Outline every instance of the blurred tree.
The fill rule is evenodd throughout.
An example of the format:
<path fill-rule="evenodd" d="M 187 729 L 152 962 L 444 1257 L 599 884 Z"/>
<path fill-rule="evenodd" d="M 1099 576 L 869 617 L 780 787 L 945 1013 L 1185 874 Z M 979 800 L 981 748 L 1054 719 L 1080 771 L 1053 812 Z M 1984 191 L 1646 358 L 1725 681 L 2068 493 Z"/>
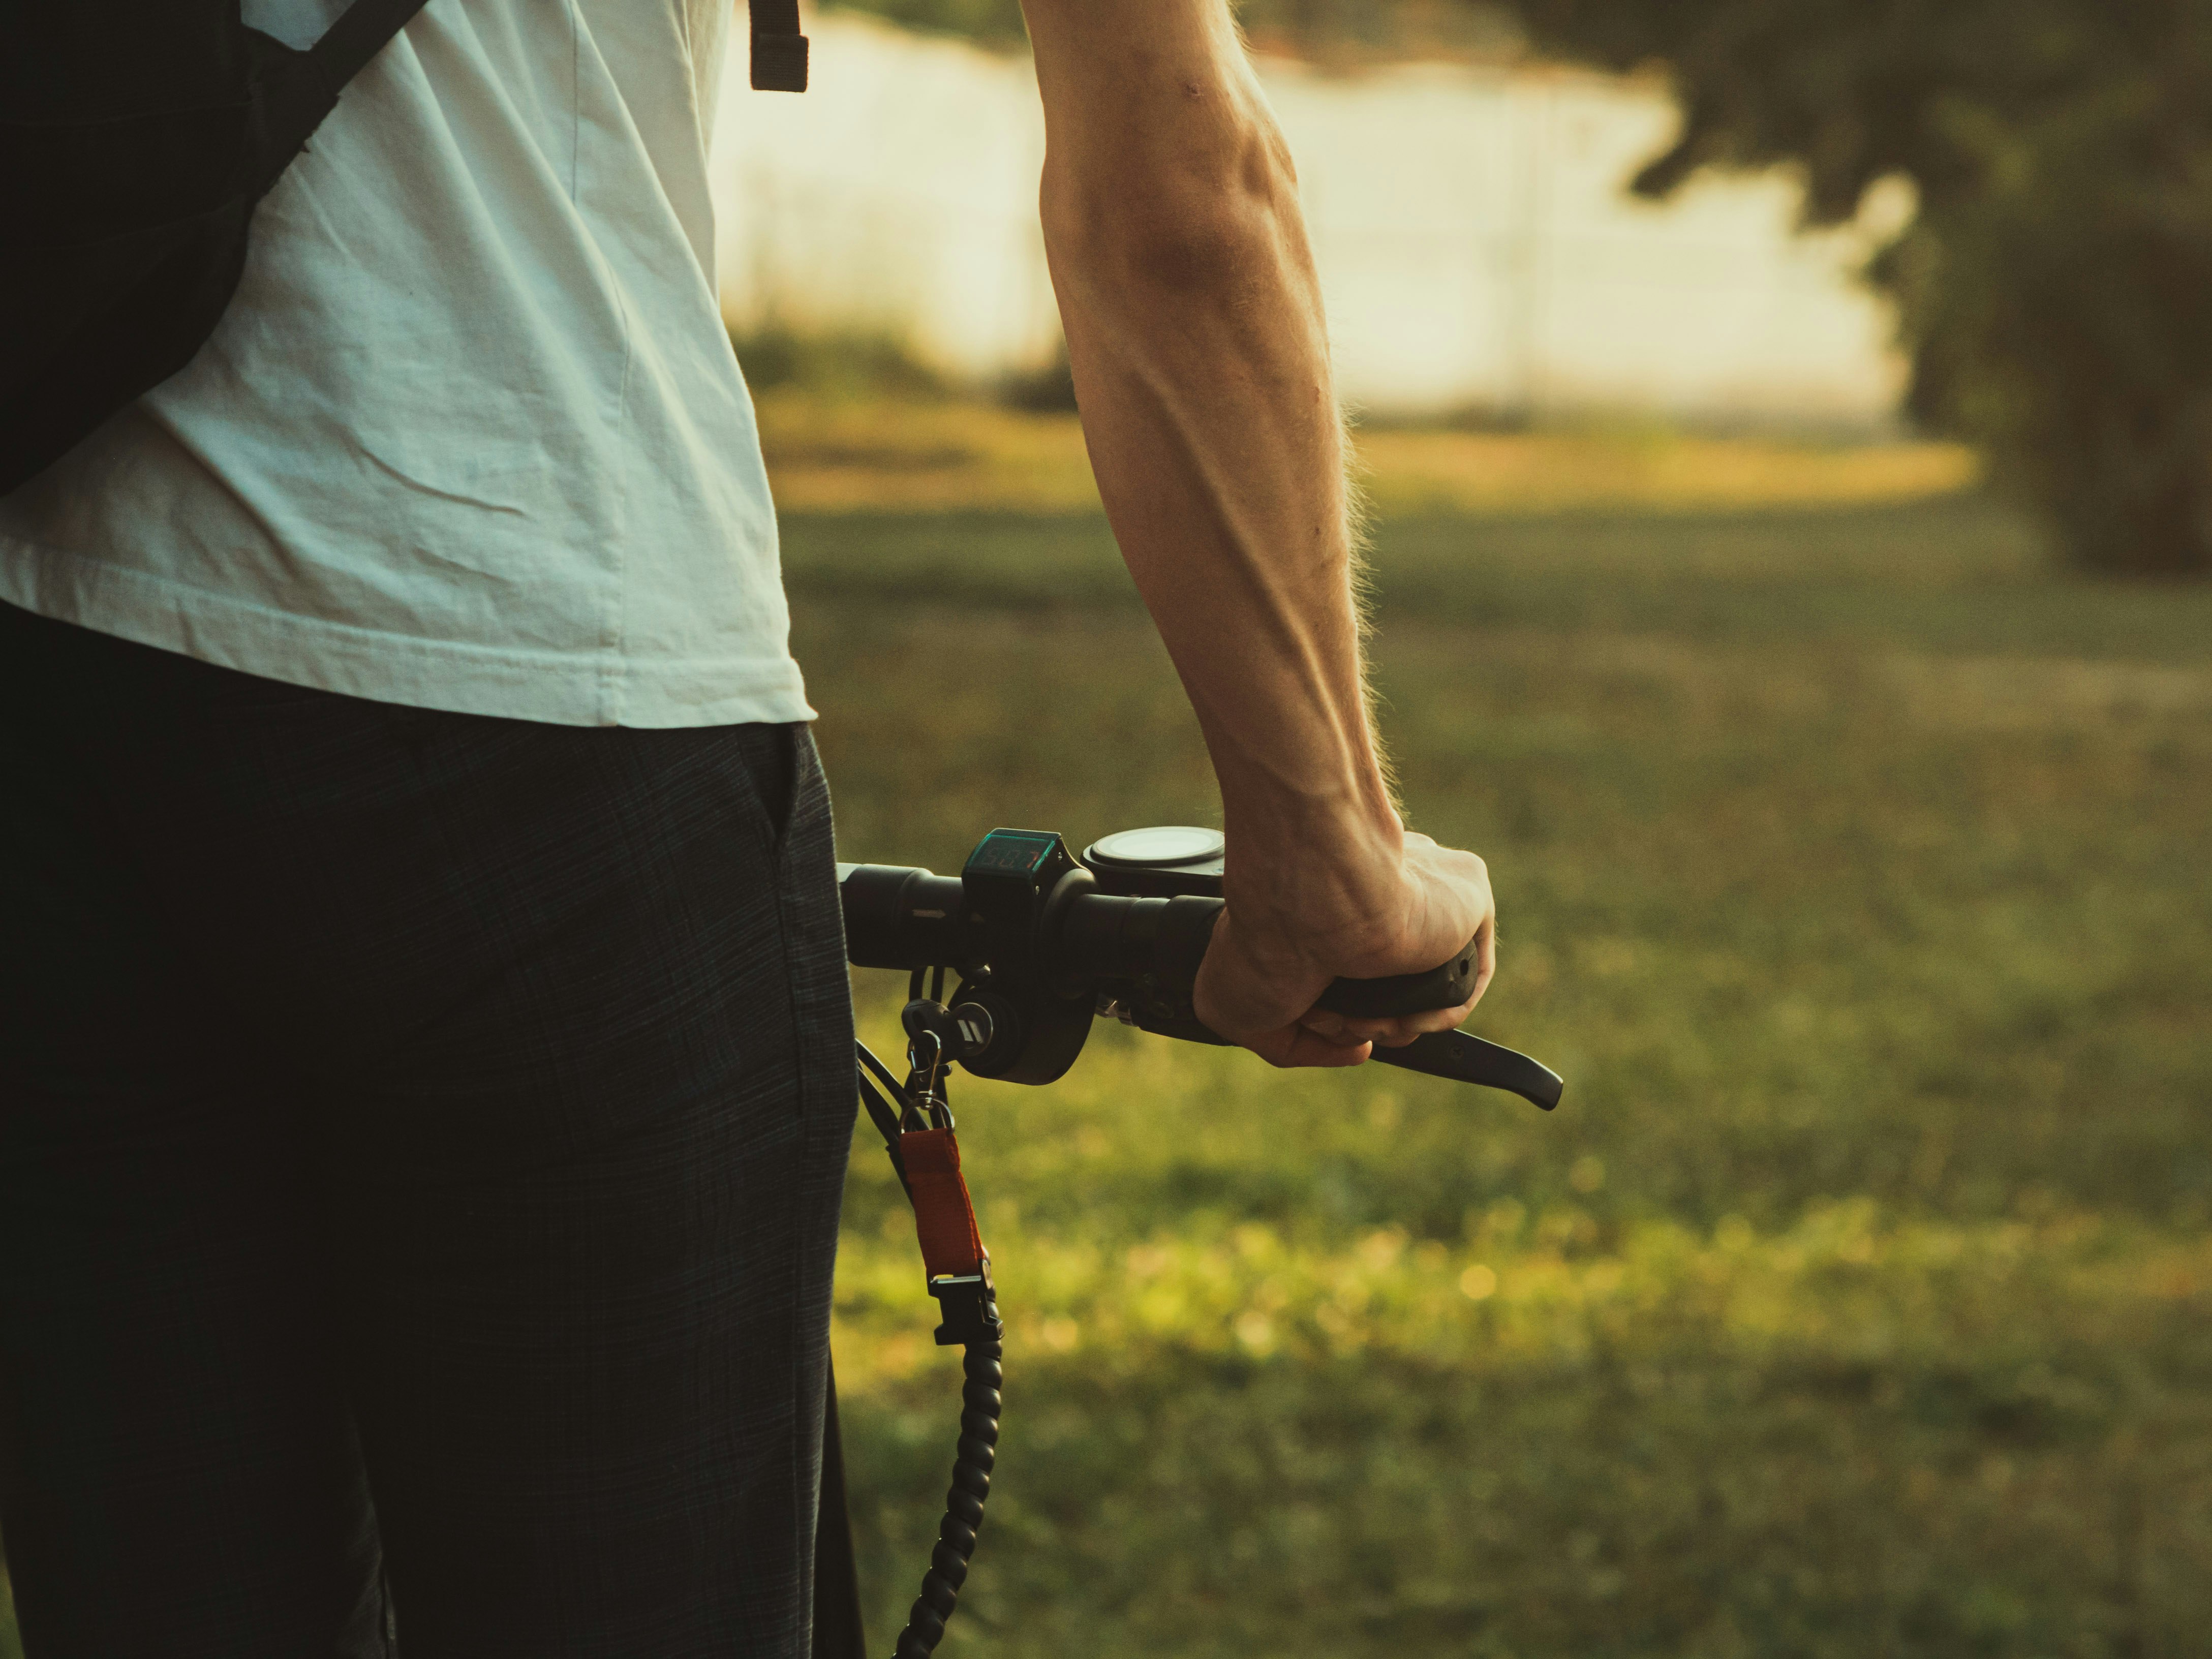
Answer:
<path fill-rule="evenodd" d="M 1847 220 L 1875 179 L 1901 173 L 1918 187 L 1917 219 L 1874 264 L 1872 278 L 1897 299 L 1915 368 L 1912 406 L 1926 422 L 1984 444 L 2000 478 L 2045 510 L 2075 560 L 2097 570 L 2149 574 L 2212 572 L 2212 0 L 1513 0 L 1535 45 L 1622 71 L 1662 63 L 1673 74 L 1686 119 L 1679 140 L 1633 181 L 1639 193 L 1664 195 L 1701 166 L 1795 163 L 1804 173 L 1811 222 Z"/>
<path fill-rule="evenodd" d="M 2044 510 L 2074 559 L 2094 569 L 2149 574 L 2212 572 L 2212 0 L 1238 0 L 1237 12 L 1257 44 L 1326 60 L 1413 54 L 1511 56 L 1520 39 L 1505 18 L 1516 15 L 1536 46 L 1623 71 L 1663 64 L 1674 76 L 1686 117 L 1680 139 L 1633 181 L 1638 192 L 1662 197 L 1703 166 L 1796 164 L 1804 174 L 1812 223 L 1848 220 L 1875 180 L 1902 174 L 1918 188 L 1919 215 L 1869 271 L 1897 303 L 1915 371 L 1911 406 L 1929 426 L 1982 444 L 2000 480 Z M 1018 0 L 842 0 L 904 24 L 1009 46 L 1023 40 Z"/>

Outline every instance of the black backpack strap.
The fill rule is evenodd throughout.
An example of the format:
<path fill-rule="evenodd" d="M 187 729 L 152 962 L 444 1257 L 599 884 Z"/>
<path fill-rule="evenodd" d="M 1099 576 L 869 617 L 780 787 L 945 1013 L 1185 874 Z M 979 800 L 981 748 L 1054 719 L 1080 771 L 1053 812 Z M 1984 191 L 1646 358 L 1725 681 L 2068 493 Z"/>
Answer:
<path fill-rule="evenodd" d="M 308 53 L 325 77 L 333 95 L 353 79 L 422 7 L 426 0 L 355 0 L 355 3 L 318 40 Z"/>
<path fill-rule="evenodd" d="M 750 27 L 750 85 L 755 89 L 804 93 L 808 84 L 808 40 L 800 30 L 797 0 L 747 0 Z"/>
<path fill-rule="evenodd" d="M 255 165 L 249 193 L 255 199 L 270 189 L 331 112 L 345 87 L 421 9 L 426 0 L 356 0 L 307 52 L 293 52 L 260 36 L 269 66 L 255 82 Z"/>

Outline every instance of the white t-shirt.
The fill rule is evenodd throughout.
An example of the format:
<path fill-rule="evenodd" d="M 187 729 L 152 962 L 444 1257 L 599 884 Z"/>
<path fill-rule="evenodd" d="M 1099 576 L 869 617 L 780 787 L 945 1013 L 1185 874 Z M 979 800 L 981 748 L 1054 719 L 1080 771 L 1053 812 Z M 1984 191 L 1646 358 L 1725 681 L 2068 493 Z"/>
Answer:
<path fill-rule="evenodd" d="M 191 363 L 0 502 L 0 598 L 46 615 L 263 676 L 384 701 L 567 724 L 675 726 L 811 718 L 788 641 L 773 514 L 752 410 L 716 307 L 707 159 L 731 0 L 433 0 L 360 76 L 257 212 L 244 278 L 224 318 Z M 246 0 L 246 20 L 297 47 L 316 39 L 345 0 Z"/>

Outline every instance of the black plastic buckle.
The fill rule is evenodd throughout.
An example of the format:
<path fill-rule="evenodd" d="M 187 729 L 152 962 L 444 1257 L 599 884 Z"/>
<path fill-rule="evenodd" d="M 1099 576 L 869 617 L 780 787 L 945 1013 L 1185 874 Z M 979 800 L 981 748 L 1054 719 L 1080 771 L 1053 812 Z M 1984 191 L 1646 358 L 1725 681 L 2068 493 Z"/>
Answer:
<path fill-rule="evenodd" d="M 964 1346 L 977 1342 L 999 1342 L 1005 1331 L 996 1306 L 994 1289 L 987 1260 L 977 1274 L 963 1276 L 944 1275 L 927 1279 L 927 1291 L 939 1301 L 943 1321 L 934 1333 L 938 1346 Z"/>

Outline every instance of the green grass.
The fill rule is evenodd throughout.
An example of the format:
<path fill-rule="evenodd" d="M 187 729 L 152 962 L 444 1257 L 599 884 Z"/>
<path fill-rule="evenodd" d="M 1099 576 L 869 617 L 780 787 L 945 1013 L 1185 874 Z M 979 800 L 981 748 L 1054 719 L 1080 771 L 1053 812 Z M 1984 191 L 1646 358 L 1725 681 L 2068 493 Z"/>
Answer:
<path fill-rule="evenodd" d="M 2194 1659 L 2212 1628 L 2212 589 L 2091 584 L 2052 573 L 2016 520 L 1969 497 L 1830 512 L 1416 520 L 1377 532 L 1376 661 L 1413 821 L 1490 858 L 1503 908 L 1503 971 L 1474 1027 L 1552 1061 L 1570 1083 L 1558 1115 L 1389 1071 L 1302 1076 L 1105 1027 L 1066 1083 L 1043 1091 L 962 1082 L 963 1139 L 1010 1322 L 1006 1437 L 981 1553 L 944 1652 L 982 1659 L 1460 1654 L 1537 1659 Z M 981 830 L 1003 823 L 1096 833 L 1212 814 L 1211 774 L 1170 672 L 1096 518 L 879 514 L 786 520 L 796 625 L 848 856 L 953 868 Z M 954 1362 L 931 1345 L 910 1218 L 866 1135 L 849 1189 L 836 1337 L 870 1615 L 884 1648 L 919 1579 L 951 1455 Z M 861 974 L 865 1028 L 890 1053 L 898 987 Z M 0 1578 L 0 1656 L 16 1651 Z"/>
<path fill-rule="evenodd" d="M 984 1547 L 945 1651 L 982 1655 L 2185 1656 L 2212 1626 L 2212 591 L 2091 584 L 2051 574 L 2016 520 L 1973 497 L 1828 513 L 1417 520 L 1377 532 L 1376 661 L 1413 821 L 1489 857 L 1501 898 L 1504 967 L 1474 1028 L 1548 1059 L 1570 1081 L 1559 1115 L 1391 1072 L 1286 1077 L 1251 1060 L 1103 1029 L 1068 1081 L 1041 1091 L 964 1082 L 963 1137 L 1010 1320 L 1006 1435 Z M 1096 520 L 946 516 L 787 520 L 796 628 L 839 806 L 843 856 L 949 867 L 994 823 L 1095 833 L 1217 810 L 1195 729 Z M 879 1154 L 862 1142 L 850 1191 L 838 1332 L 872 1617 L 885 1640 L 915 1589 L 950 1455 L 951 1361 L 932 1347 L 909 1226 Z M 898 988 L 862 974 L 863 1015 L 886 1050 Z"/>

